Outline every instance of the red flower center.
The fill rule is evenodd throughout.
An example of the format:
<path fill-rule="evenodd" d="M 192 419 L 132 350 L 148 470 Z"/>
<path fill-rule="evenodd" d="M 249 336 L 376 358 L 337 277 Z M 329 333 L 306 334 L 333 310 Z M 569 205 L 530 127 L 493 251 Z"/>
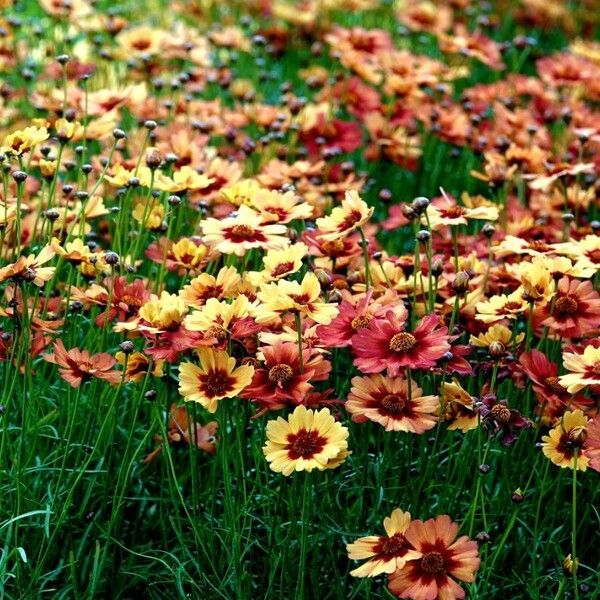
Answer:
<path fill-rule="evenodd" d="M 291 459 L 296 459 L 301 458 L 308 459 L 319 453 L 324 447 L 327 440 L 316 431 L 301 429 L 295 434 L 290 434 L 287 439 L 288 443 L 288 454 Z"/>
<path fill-rule="evenodd" d="M 382 398 L 381 402 L 381 406 L 389 413 L 398 414 L 404 411 L 406 407 L 406 403 L 405 399 L 397 395 L 389 394 Z"/>
<path fill-rule="evenodd" d="M 444 217 L 449 218 L 456 218 L 460 217 L 466 213 L 466 209 L 461 206 L 455 205 L 443 210 L 442 213 Z"/>
<path fill-rule="evenodd" d="M 294 375 L 293 369 L 289 365 L 280 363 L 275 365 L 269 370 L 268 374 L 268 378 L 271 383 L 275 384 L 284 385 L 292 379 Z"/>
<path fill-rule="evenodd" d="M 572 296 L 569 295 L 558 298 L 555 303 L 555 311 L 560 315 L 571 315 L 576 313 L 578 309 L 578 301 Z"/>
<path fill-rule="evenodd" d="M 432 575 L 440 575 L 446 572 L 445 563 L 443 555 L 440 552 L 434 551 L 424 554 L 421 560 L 421 567 L 425 573 Z"/>
<path fill-rule="evenodd" d="M 248 225 L 242 224 L 237 224 L 225 230 L 226 236 L 229 240 L 235 243 L 262 241 L 266 239 L 260 231 L 256 231 Z"/>
<path fill-rule="evenodd" d="M 344 231 L 352 228 L 360 220 L 362 216 L 360 212 L 356 210 L 352 210 L 338 226 L 338 231 Z"/>
<path fill-rule="evenodd" d="M 389 342 L 389 346 L 390 350 L 397 352 L 407 352 L 413 348 L 417 342 L 416 338 L 411 334 L 407 332 L 402 332 L 394 335 Z"/>
<path fill-rule="evenodd" d="M 369 314 L 364 314 L 356 317 L 351 321 L 351 326 L 354 331 L 357 331 L 364 328 L 368 327 L 368 326 L 373 318 L 373 316 Z"/>
<path fill-rule="evenodd" d="M 213 325 L 206 330 L 205 335 L 206 338 L 216 338 L 219 343 L 227 339 L 227 334 L 226 330 L 221 327 L 217 325 Z"/>
<path fill-rule="evenodd" d="M 344 248 L 344 243 L 340 240 L 334 240 L 332 241 L 327 241 L 323 242 L 322 247 L 323 252 L 330 257 L 339 255 L 343 252 Z"/>
<path fill-rule="evenodd" d="M 293 269 L 293 263 L 291 262 L 286 262 L 278 264 L 272 272 L 272 276 L 274 277 L 278 277 L 285 274 L 289 272 Z"/>
<path fill-rule="evenodd" d="M 546 252 L 550 250 L 550 248 L 544 241 L 540 240 L 534 240 L 529 244 L 529 248 L 532 250 L 539 252 Z"/>
<path fill-rule="evenodd" d="M 600 263 L 600 249 L 595 249 L 587 253 L 587 256 L 590 261 L 596 264 Z"/>
<path fill-rule="evenodd" d="M 231 385 L 231 378 L 225 371 L 219 370 L 213 370 L 200 376 L 200 380 L 202 383 L 205 390 L 209 396 L 218 396 L 222 395 L 230 389 Z"/>
<path fill-rule="evenodd" d="M 407 548 L 405 537 L 401 533 L 397 533 L 389 538 L 380 538 L 380 542 L 374 550 L 376 551 L 378 555 L 390 558 L 403 555 Z"/>

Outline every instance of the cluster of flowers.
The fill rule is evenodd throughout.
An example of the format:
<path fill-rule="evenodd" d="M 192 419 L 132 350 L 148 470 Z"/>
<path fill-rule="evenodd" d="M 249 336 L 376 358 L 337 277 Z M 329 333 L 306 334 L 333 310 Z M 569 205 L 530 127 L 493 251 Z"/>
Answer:
<path fill-rule="evenodd" d="M 29 356 L 43 356 L 73 388 L 95 378 L 120 387 L 177 372 L 180 397 L 215 414 L 221 402 L 238 396 L 256 406 L 256 417 L 287 408 L 289 415 L 268 420 L 264 454 L 272 470 L 281 474 L 337 468 L 350 454 L 348 429 L 339 420 L 346 411 L 357 425 L 372 422 L 391 432 L 422 434 L 437 426 L 465 433 L 481 427 L 508 447 L 525 428 L 543 432 L 542 452 L 559 467 L 600 470 L 600 420 L 596 415 L 600 375 L 600 246 L 596 172 L 600 162 L 600 51 L 597 44 L 579 41 L 568 51 L 537 60 L 537 76 L 512 75 L 456 93 L 455 83 L 468 77 L 471 59 L 500 72 L 511 51 L 531 49 L 527 38 L 505 47 L 463 26 L 461 1 L 434 8 L 425 2 L 400 2 L 395 15 L 404 28 L 435 34 L 443 56 L 464 58 L 458 66 L 398 48 L 387 30 L 315 28 L 322 2 L 307 2 L 301 11 L 275 1 L 271 14 L 283 24 L 249 34 L 240 27 L 214 28 L 206 36 L 178 21 L 173 31 L 129 24 L 122 18 L 98 14 L 84 1 L 43 4 L 47 11 L 85 33 L 105 28 L 117 37 L 94 72 L 98 50 L 84 37 L 76 58 L 59 55 L 27 93 L 40 116 L 2 135 L 0 208 L 3 302 L 0 317 L 9 324 L 0 338 L 0 360 L 24 370 Z M 471 582 L 479 564 L 475 542 L 456 537 L 458 528 L 446 515 L 422 523 L 397 509 L 384 523 L 387 536 L 362 538 L 349 546 L 350 558 L 370 558 L 353 575 L 389 574 L 391 593 L 417 599 L 464 597 L 464 592 L 451 577 Z M 452 195 L 441 188 L 432 199 L 396 197 L 385 187 L 370 205 L 363 198 L 376 196 L 366 175 L 344 156 L 363 147 L 366 160 L 392 162 L 397 169 L 418 172 L 428 147 L 451 143 L 456 161 L 462 152 L 481 159 L 472 181 L 490 193 Z M 236 57 L 259 46 L 274 54 L 292 37 L 290 23 L 315 38 L 314 53 L 320 56 L 328 44 L 338 77 L 331 82 L 329 70 L 313 65 L 298 74 L 316 95 L 310 102 L 285 86 L 277 103 L 262 103 L 252 81 L 232 77 Z M 213 453 L 217 423 L 201 425 L 174 403 L 166 443 L 194 443 Z M 100 352 L 65 345 L 58 333 L 75 329 L 82 313 L 102 332 Z M 92 84 L 99 75 L 112 82 L 124 57 L 128 57 L 132 85 Z M 542 18 L 531 7 L 548 12 L 555 2 L 524 2 L 522 18 Z M 499 387 L 510 380 L 524 393 L 503 399 Z M 216 87 L 236 103 L 198 98 Z M 355 368 L 346 399 L 336 378 Z M 474 397 L 464 379 L 483 374 L 484 382 Z M 374 217 L 374 204 L 386 213 L 383 221 Z M 16 22 L 6 34 L 20 40 Z M 184 73 L 173 71 L 173 62 L 187 65 Z M 23 329 L 29 332 L 25 348 L 20 346 Z M 108 340 L 122 340 L 117 353 Z M 374 3 L 354 1 L 364 10 Z M 414 246 L 401 247 L 402 236 Z M 7 102 L 17 93 L 6 89 Z"/>

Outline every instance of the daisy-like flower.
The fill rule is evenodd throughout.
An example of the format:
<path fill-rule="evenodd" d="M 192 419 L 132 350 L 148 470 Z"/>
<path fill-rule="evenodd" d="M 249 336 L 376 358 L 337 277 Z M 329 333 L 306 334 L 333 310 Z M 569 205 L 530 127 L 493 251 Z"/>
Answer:
<path fill-rule="evenodd" d="M 567 352 L 563 353 L 563 364 L 568 373 L 559 377 L 559 383 L 566 388 L 569 393 L 573 394 L 583 389 L 587 386 L 591 386 L 600 385 L 600 349 L 591 345 L 587 345 L 582 354 L 571 352 Z"/>
<path fill-rule="evenodd" d="M 368 377 L 354 377 L 351 382 L 352 386 L 345 405 L 346 409 L 352 416 L 354 422 L 363 422 L 370 420 L 378 423 L 384 427 L 386 431 L 401 431 L 421 434 L 434 427 L 438 419 L 435 413 L 439 407 L 439 399 L 436 395 L 422 396 L 422 389 L 413 383 L 409 394 L 409 382 L 402 378 L 392 378 L 380 375 L 372 375 Z"/>
<path fill-rule="evenodd" d="M 288 229 L 282 224 L 264 224 L 261 216 L 246 205 L 241 205 L 235 215 L 223 219 L 209 218 L 203 221 L 201 225 L 203 241 L 223 254 L 234 254 L 240 257 L 253 248 L 270 249 L 275 248 L 280 249 L 285 247 L 289 242 L 285 235 Z"/>
<path fill-rule="evenodd" d="M 49 138 L 49 134 L 46 127 L 29 126 L 23 129 L 13 132 L 6 137 L 0 149 L 4 153 L 14 154 L 18 156 L 43 142 Z"/>
<path fill-rule="evenodd" d="M 390 516 L 385 518 L 383 523 L 386 536 L 369 536 L 360 538 L 346 546 L 349 558 L 353 560 L 369 559 L 357 568 L 350 572 L 351 577 L 374 577 L 383 573 L 390 574 L 403 567 L 409 560 L 420 557 L 419 553 L 415 552 L 404 536 L 411 522 L 411 516 L 409 512 L 404 512 L 399 507 L 392 511 Z"/>
<path fill-rule="evenodd" d="M 280 409 L 288 403 L 296 405 L 302 403 L 313 388 L 309 381 L 321 381 L 327 379 L 331 368 L 330 362 L 324 361 L 322 355 L 310 349 L 303 349 L 302 353 L 304 372 L 300 372 L 299 350 L 296 342 L 285 342 L 277 341 L 271 346 L 264 346 L 260 348 L 265 363 L 263 367 L 256 367 L 252 382 L 243 392 L 242 397 L 255 401 L 264 408 L 270 410 Z"/>
<path fill-rule="evenodd" d="M 566 338 L 577 337 L 594 330 L 600 326 L 600 295 L 595 291 L 591 282 L 563 277 L 559 281 L 553 304 L 546 304 L 540 308 L 536 315 L 536 322 L 549 327 L 550 331 Z"/>
<path fill-rule="evenodd" d="M 449 421 L 448 430 L 454 430 L 459 429 L 464 433 L 470 430 L 475 429 L 478 425 L 478 419 L 477 414 L 472 396 L 465 390 L 461 386 L 457 381 L 452 382 L 444 382 L 441 387 L 440 391 L 445 420 Z"/>
<path fill-rule="evenodd" d="M 117 362 L 125 368 L 125 380 L 137 383 L 141 382 L 149 375 L 159 378 L 163 376 L 164 360 L 153 361 L 144 354 L 140 352 L 134 352 L 128 355 L 122 352 L 117 352 L 115 355 Z"/>
<path fill-rule="evenodd" d="M 383 318 L 388 311 L 392 310 L 401 322 L 406 322 L 407 311 L 402 302 L 398 302 L 397 298 L 393 292 L 376 300 L 372 300 L 372 292 L 371 290 L 364 296 L 357 299 L 348 292 L 342 292 L 343 299 L 339 307 L 339 312 L 335 319 L 328 325 L 318 327 L 318 334 L 322 340 L 323 344 L 329 347 L 345 347 L 350 345 L 352 337 L 359 331 L 369 326 L 374 317 Z"/>
<path fill-rule="evenodd" d="M 292 191 L 281 193 L 273 190 L 261 189 L 252 197 L 252 207 L 259 212 L 265 223 L 275 222 L 284 224 L 296 219 L 309 219 L 313 217 L 313 207 L 308 203 L 303 201 L 302 198 Z"/>
<path fill-rule="evenodd" d="M 186 362 L 179 365 L 179 391 L 186 401 L 198 402 L 211 413 L 216 412 L 219 400 L 236 396 L 251 382 L 254 372 L 254 367 L 247 365 L 236 367 L 236 360 L 223 351 L 215 351 L 206 348 L 202 348 L 197 351 L 201 365 Z"/>
<path fill-rule="evenodd" d="M 264 270 L 261 274 L 266 280 L 278 280 L 296 272 L 302 267 L 302 260 L 308 251 L 308 247 L 301 242 L 290 246 L 281 250 L 269 250 L 263 258 Z"/>
<path fill-rule="evenodd" d="M 200 308 L 211 298 L 221 299 L 228 298 L 234 295 L 238 288 L 241 281 L 241 278 L 235 267 L 222 267 L 215 277 L 207 273 L 202 273 L 191 280 L 189 284 L 184 286 L 180 291 L 179 295 L 186 303 L 195 308 Z"/>
<path fill-rule="evenodd" d="M 314 273 L 306 273 L 301 283 L 294 281 L 280 280 L 276 283 L 263 284 L 257 295 L 263 305 L 256 310 L 256 318 L 257 322 L 267 322 L 279 313 L 287 311 L 296 311 L 310 318 L 317 323 L 327 325 L 337 315 L 338 309 L 336 305 L 319 301 L 321 290 L 320 283 Z"/>
<path fill-rule="evenodd" d="M 82 383 L 93 378 L 101 379 L 113 384 L 119 383 L 121 379 L 121 374 L 113 369 L 116 361 L 109 353 L 101 353 L 92 355 L 86 350 L 74 348 L 67 351 L 61 339 L 53 343 L 53 352 L 42 357 L 48 362 L 58 365 L 61 377 L 74 388 L 78 388 Z"/>
<path fill-rule="evenodd" d="M 494 323 L 506 319 L 516 319 L 528 309 L 528 304 L 523 298 L 523 289 L 519 288 L 509 295 L 495 295 L 491 297 L 486 301 L 481 301 L 476 304 L 476 318 L 486 323 Z"/>
<path fill-rule="evenodd" d="M 340 206 L 334 208 L 329 216 L 323 217 L 316 220 L 316 224 L 319 230 L 319 237 L 327 241 L 332 241 L 340 239 L 348 235 L 355 229 L 364 225 L 371 217 L 375 209 L 368 206 L 360 197 L 356 190 L 350 190 L 346 192 L 345 197 Z"/>
<path fill-rule="evenodd" d="M 477 219 L 495 221 L 498 219 L 498 210 L 497 206 L 490 204 L 485 204 L 475 207 L 467 207 L 459 205 L 454 199 L 445 194 L 443 196 L 435 199 L 429 204 L 426 210 L 426 216 L 422 216 L 422 223 L 427 224 L 427 218 L 433 231 L 445 226 L 466 225 L 469 219 L 473 220 Z"/>
<path fill-rule="evenodd" d="M 500 324 L 493 324 L 488 331 L 477 336 L 473 335 L 470 336 L 470 343 L 474 346 L 487 349 L 489 353 L 496 357 L 502 356 L 511 345 L 517 346 L 524 340 L 524 333 L 520 333 L 513 336 L 512 331 L 505 326 Z"/>
<path fill-rule="evenodd" d="M 519 364 L 530 382 L 537 399 L 536 413 L 541 415 L 542 423 L 552 423 L 568 409 L 577 409 L 588 410 L 594 401 L 587 398 L 582 394 L 572 394 L 559 382 L 558 365 L 552 362 L 540 351 L 534 349 L 519 356 Z"/>
<path fill-rule="evenodd" d="M 321 470 L 337 467 L 345 458 L 348 454 L 348 449 L 347 439 L 349 434 L 348 429 L 335 420 L 327 407 L 317 411 L 308 409 L 300 404 L 286 420 L 280 417 L 267 423 L 267 441 L 263 449 L 266 460 L 270 463 L 270 469 L 289 477 L 294 471 L 311 471 L 315 468 Z"/>
<path fill-rule="evenodd" d="M 38 287 L 42 287 L 47 282 L 51 279 L 55 271 L 55 267 L 41 267 L 55 256 L 55 250 L 50 246 L 46 246 L 36 255 L 32 254 L 18 258 L 16 262 L 0 268 L 0 283 L 10 279 L 17 281 L 21 280 L 31 282 Z"/>
<path fill-rule="evenodd" d="M 410 598 L 414 600 L 434 600 L 439 597 L 448 600 L 463 599 L 466 593 L 453 578 L 466 582 L 473 582 L 480 563 L 477 544 L 464 535 L 457 539 L 458 527 L 446 514 L 424 522 L 417 520 L 413 521 L 405 533 L 406 539 L 419 554 L 420 558 L 408 561 L 403 568 L 398 570 L 390 576 L 389 587 L 391 593 L 401 598 Z"/>
<path fill-rule="evenodd" d="M 379 373 L 387 368 L 389 375 L 396 376 L 404 366 L 416 369 L 421 369 L 433 367 L 438 359 L 451 349 L 448 340 L 448 329 L 444 326 L 440 327 L 439 318 L 435 315 L 429 315 L 423 318 L 412 333 L 404 330 L 404 323 L 390 310 L 384 319 L 374 319 L 367 328 L 360 330 L 352 340 L 352 346 L 356 356 L 354 363 L 357 368 L 366 373 Z"/>
<path fill-rule="evenodd" d="M 586 471 L 589 460 L 583 450 L 586 440 L 588 419 L 581 410 L 566 411 L 554 428 L 549 431 L 548 435 L 542 437 L 542 450 L 545 456 L 562 468 L 569 468 L 574 469 L 576 464 L 577 470 Z"/>
<path fill-rule="evenodd" d="M 500 440 L 503 445 L 508 446 L 512 445 L 517 438 L 517 430 L 531 427 L 531 421 L 523 416 L 516 410 L 509 408 L 506 400 L 498 400 L 494 394 L 488 394 L 481 399 L 477 407 L 480 414 L 482 423 L 493 435 L 500 434 Z"/>

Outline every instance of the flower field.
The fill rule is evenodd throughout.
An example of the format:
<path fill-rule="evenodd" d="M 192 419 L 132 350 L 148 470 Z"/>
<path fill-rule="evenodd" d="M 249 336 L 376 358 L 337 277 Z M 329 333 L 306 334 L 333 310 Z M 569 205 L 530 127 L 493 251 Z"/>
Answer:
<path fill-rule="evenodd" d="M 600 7 L 598 0 L 297 0 L 123 0 L 0 0 L 0 600 L 87 599 L 310 600 L 594 599 L 600 597 Z"/>

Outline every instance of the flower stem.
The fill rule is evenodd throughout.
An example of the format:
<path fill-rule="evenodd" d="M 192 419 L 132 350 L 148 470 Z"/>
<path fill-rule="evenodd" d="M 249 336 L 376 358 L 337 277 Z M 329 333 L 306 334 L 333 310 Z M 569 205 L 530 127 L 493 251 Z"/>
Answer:
<path fill-rule="evenodd" d="M 572 542 L 571 555 L 573 563 L 572 564 L 573 586 L 574 596 L 575 600 L 579 600 L 579 595 L 577 575 L 578 561 L 577 563 L 576 544 L 577 514 L 577 466 L 578 452 L 576 448 L 573 457 L 572 491 L 572 521 L 571 526 L 572 530 L 571 534 Z"/>

